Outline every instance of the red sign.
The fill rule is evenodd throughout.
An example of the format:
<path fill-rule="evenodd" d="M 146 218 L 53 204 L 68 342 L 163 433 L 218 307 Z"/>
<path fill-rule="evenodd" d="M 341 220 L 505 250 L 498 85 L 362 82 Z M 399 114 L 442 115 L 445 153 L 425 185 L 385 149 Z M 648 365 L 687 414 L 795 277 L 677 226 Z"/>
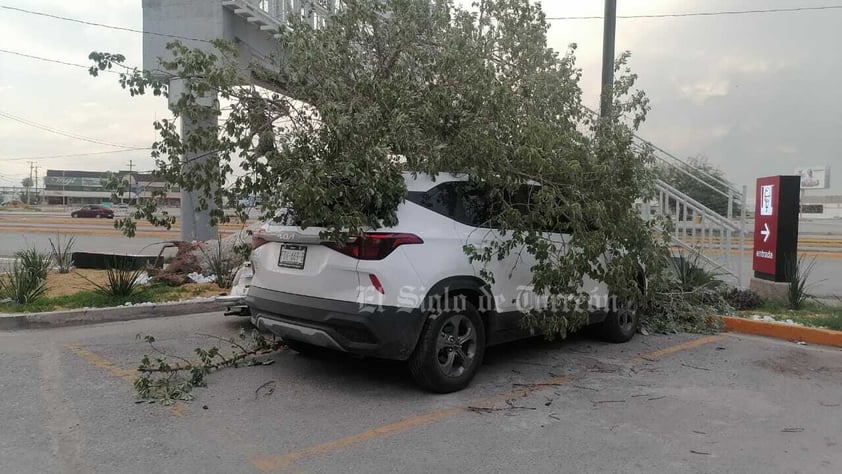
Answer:
<path fill-rule="evenodd" d="M 754 237 L 753 269 L 757 272 L 769 275 L 775 275 L 777 266 L 778 238 L 778 226 L 780 211 L 780 194 L 781 184 L 780 176 L 759 178 L 757 182 L 755 216 Z"/>

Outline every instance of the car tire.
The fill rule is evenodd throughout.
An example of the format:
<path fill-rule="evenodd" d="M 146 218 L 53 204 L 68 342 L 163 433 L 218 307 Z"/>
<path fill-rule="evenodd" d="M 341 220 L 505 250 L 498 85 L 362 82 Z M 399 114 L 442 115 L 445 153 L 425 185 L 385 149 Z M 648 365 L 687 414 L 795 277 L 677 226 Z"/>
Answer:
<path fill-rule="evenodd" d="M 638 306 L 636 302 L 628 300 L 618 301 L 615 306 L 608 314 L 601 327 L 601 335 L 604 340 L 614 343 L 625 343 L 632 339 L 637 331 L 639 323 L 639 315 Z"/>
<path fill-rule="evenodd" d="M 71 213 L 71 218 L 76 218 L 79 216 L 75 213 Z"/>
<path fill-rule="evenodd" d="M 441 309 L 430 315 L 426 322 L 418 344 L 409 361 L 409 368 L 416 382 L 427 390 L 438 393 L 448 393 L 461 390 L 469 384 L 482 362 L 486 345 L 485 328 L 481 318 L 474 306 L 463 299 L 449 298 Z"/>
<path fill-rule="evenodd" d="M 96 218 L 99 219 L 103 218 L 103 215 L 99 214 L 98 215 L 97 213 Z"/>

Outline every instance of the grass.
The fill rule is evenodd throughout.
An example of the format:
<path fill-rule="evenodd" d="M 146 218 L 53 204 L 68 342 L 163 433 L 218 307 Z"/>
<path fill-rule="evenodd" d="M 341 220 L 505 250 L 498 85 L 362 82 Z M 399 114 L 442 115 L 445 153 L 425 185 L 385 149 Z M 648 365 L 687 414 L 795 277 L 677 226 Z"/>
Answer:
<path fill-rule="evenodd" d="M 41 209 L 33 206 L 7 207 L 0 206 L 0 211 L 9 212 L 41 212 Z"/>
<path fill-rule="evenodd" d="M 768 315 L 779 321 L 791 320 L 809 327 L 813 327 L 824 328 L 842 331 L 842 308 L 838 305 L 829 305 L 814 301 L 806 301 L 799 310 L 790 310 L 785 303 L 778 304 L 765 302 L 758 308 L 754 310 L 740 311 L 738 315 L 742 317 L 750 317 L 754 315 Z"/>
<path fill-rule="evenodd" d="M 94 290 L 82 290 L 71 294 L 56 296 L 46 296 L 31 304 L 0 303 L 0 313 L 17 313 L 40 312 L 86 308 L 110 307 L 122 305 L 126 303 L 165 302 L 204 297 L 210 294 L 220 294 L 214 285 L 191 285 L 180 287 L 171 287 L 164 284 L 152 284 L 139 287 L 138 291 L 124 299 L 117 299 L 109 297 Z"/>

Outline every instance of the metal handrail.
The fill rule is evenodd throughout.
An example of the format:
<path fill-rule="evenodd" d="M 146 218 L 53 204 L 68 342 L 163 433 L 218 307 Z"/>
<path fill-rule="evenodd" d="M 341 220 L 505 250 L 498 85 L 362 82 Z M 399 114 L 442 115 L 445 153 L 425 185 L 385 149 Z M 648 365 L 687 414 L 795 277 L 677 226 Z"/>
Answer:
<path fill-rule="evenodd" d="M 711 217 L 712 220 L 723 226 L 727 226 L 734 231 L 739 231 L 739 224 L 732 222 L 729 218 L 725 217 L 689 196 L 683 193 L 662 180 L 658 180 L 656 183 L 656 188 L 665 192 L 675 200 L 679 200 L 683 202 L 691 204 L 695 212 L 702 213 Z"/>

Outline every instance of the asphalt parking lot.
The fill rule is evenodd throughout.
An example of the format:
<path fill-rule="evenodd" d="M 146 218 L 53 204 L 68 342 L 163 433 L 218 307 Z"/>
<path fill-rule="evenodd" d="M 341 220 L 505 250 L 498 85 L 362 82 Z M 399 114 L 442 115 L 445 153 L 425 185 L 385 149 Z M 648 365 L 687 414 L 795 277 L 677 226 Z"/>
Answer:
<path fill-rule="evenodd" d="M 610 345 L 580 336 L 560 343 L 531 340 L 489 350 L 485 365 L 470 388 L 452 395 L 433 395 L 417 390 L 401 364 L 341 357 L 308 358 L 289 351 L 277 352 L 274 365 L 226 369 L 210 376 L 208 389 L 198 389 L 196 401 L 171 407 L 134 403 L 133 369 L 147 350 L 136 334 L 154 334 L 162 347 L 187 355 L 195 347 L 210 347 L 214 342 L 196 334 L 236 335 L 244 321 L 208 314 L 70 328 L 0 333 L 0 416 L 0 472 L 33 473 L 207 472 L 212 473 L 271 472 L 840 472 L 842 465 L 842 351 L 737 335 L 639 336 L 626 345 Z"/>

